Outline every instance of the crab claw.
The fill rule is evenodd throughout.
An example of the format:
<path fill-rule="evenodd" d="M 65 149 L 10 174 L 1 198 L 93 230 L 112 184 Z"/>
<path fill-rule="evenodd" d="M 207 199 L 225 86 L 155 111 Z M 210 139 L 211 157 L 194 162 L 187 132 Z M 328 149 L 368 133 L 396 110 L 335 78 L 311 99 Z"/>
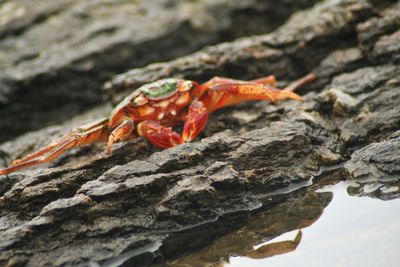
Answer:
<path fill-rule="evenodd" d="M 197 136 L 204 128 L 207 122 L 208 118 L 208 113 L 207 109 L 202 102 L 195 100 L 191 103 L 191 104 L 187 115 L 182 134 L 182 139 L 186 142 L 194 140 Z"/>
<path fill-rule="evenodd" d="M 163 126 L 157 121 L 147 120 L 139 123 L 137 127 L 139 135 L 146 137 L 152 144 L 160 148 L 166 148 L 173 147 L 179 144 L 183 143 L 181 136 L 176 132 L 171 129 L 173 128 Z"/>

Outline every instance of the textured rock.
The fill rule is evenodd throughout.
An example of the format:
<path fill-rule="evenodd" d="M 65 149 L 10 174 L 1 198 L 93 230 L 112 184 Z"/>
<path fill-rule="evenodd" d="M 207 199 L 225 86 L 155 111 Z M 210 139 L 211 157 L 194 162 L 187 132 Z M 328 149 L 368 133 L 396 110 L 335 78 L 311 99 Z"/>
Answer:
<path fill-rule="evenodd" d="M 334 78 L 329 86 L 333 88 L 324 93 L 324 105 L 332 106 L 332 112 L 338 118 L 338 127 L 340 128 L 342 140 L 347 143 L 362 143 L 374 141 L 386 136 L 398 128 L 400 123 L 400 102 L 399 98 L 400 94 L 400 84 L 398 78 L 400 71 L 397 65 L 388 64 L 383 66 L 360 68 L 353 72 L 339 75 Z"/>
<path fill-rule="evenodd" d="M 189 53 L 205 45 L 235 38 L 244 35 L 268 32 L 284 21 L 294 10 L 312 5 L 316 1 L 308 0 L 279 2 L 254 0 L 228 1 L 224 0 L 212 1 L 208 0 L 183 2 L 179 1 L 155 0 L 148 1 L 102 0 L 79 1 L 71 0 L 54 1 L 50 0 L 43 0 L 38 3 L 29 0 L 3 1 L 0 5 L 0 67 L 1 71 L 0 84 L 0 129 L 0 142 L 33 129 L 38 129 L 64 120 L 86 109 L 96 103 L 104 102 L 105 94 L 100 90 L 102 83 L 113 75 L 130 68 L 172 58 Z M 264 14 L 274 14 L 268 17 Z"/>
<path fill-rule="evenodd" d="M 50 165 L 22 171 L 0 178 L 0 265 L 39 266 L 43 265 L 62 266 L 147 266 L 153 264 L 164 265 L 165 261 L 202 248 L 219 238 L 220 248 L 203 263 L 218 263 L 232 253 L 246 255 L 254 244 L 293 229 L 309 225 L 321 214 L 323 207 L 329 203 L 331 195 L 313 192 L 324 184 L 352 178 L 358 184 L 348 190 L 350 194 L 390 199 L 399 197 L 399 128 L 400 124 L 398 38 L 395 19 L 399 13 L 398 4 L 386 1 L 325 1 L 308 10 L 299 11 L 277 30 L 265 35 L 248 37 L 206 48 L 193 54 L 164 63 L 154 64 L 118 75 L 105 85 L 105 92 L 115 102 L 137 85 L 169 76 L 192 78 L 203 81 L 215 75 L 220 75 L 245 79 L 263 76 L 272 73 L 283 79 L 282 85 L 310 71 L 317 73 L 319 81 L 300 91 L 306 101 L 300 103 L 288 101 L 274 105 L 264 102 L 248 103 L 213 113 L 205 131 L 195 142 L 160 151 L 140 139 L 116 145 L 110 158 L 104 157 L 102 144 L 72 150 Z M 102 104 L 57 125 L 30 132 L 0 145 L 0 167 L 12 159 L 40 147 L 56 136 L 88 120 L 106 115 L 110 108 L 110 104 Z M 22 27 L 16 22 L 9 30 L 1 29 L 2 36 L 9 36 Z M 244 246 L 228 248 L 223 241 L 238 240 Z M 0 79 L 6 86 L 13 86 L 13 80 L 5 76 Z M 243 229 L 253 226 L 244 238 L 240 239 Z M 191 258 L 181 259 L 181 263 L 196 258 L 196 253 Z M 44 96 L 44 92 L 38 91 L 38 96 Z"/>
<path fill-rule="evenodd" d="M 345 164 L 345 169 L 352 178 L 359 180 L 358 185 L 350 189 L 350 192 L 355 195 L 365 196 L 369 196 L 384 199 L 400 198 L 400 137 L 396 137 L 385 142 L 373 143 L 358 150 L 353 153 L 350 160 Z M 399 131 L 395 135 L 399 136 Z"/>
<path fill-rule="evenodd" d="M 378 143 L 374 143 L 354 152 L 351 160 L 347 162 L 345 166 L 353 178 L 360 178 L 368 175 L 377 178 L 384 178 L 385 175 L 395 175 L 400 173 L 400 154 L 398 153 L 400 150 L 400 138 L 395 138 L 388 141 Z"/>
<path fill-rule="evenodd" d="M 175 76 L 193 78 L 199 80 L 204 80 L 216 75 L 225 76 L 235 73 L 237 78 L 244 79 L 263 76 L 271 72 L 279 78 L 288 79 L 300 76 L 312 70 L 321 58 L 335 48 L 331 44 L 342 38 L 347 38 L 355 33 L 354 24 L 371 16 L 373 12 L 371 6 L 365 3 L 342 3 L 338 5 L 323 4 L 308 11 L 298 12 L 277 30 L 270 34 L 243 39 L 210 47 L 187 57 L 182 57 L 174 61 L 161 64 L 156 64 L 143 68 L 136 69 L 117 76 L 109 83 L 104 86 L 114 94 L 124 90 L 130 89 L 146 82 L 170 76 Z M 310 19 L 304 21 L 306 15 Z"/>

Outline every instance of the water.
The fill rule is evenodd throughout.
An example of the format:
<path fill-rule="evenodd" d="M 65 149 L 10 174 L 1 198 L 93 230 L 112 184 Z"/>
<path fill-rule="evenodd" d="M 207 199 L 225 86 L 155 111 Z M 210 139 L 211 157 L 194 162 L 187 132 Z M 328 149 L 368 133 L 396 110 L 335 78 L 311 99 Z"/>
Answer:
<path fill-rule="evenodd" d="M 315 191 L 316 185 L 288 192 L 291 196 L 287 198 L 280 204 L 256 211 L 250 214 L 238 213 L 234 216 L 224 216 L 204 229 L 196 230 L 201 235 L 209 235 L 211 244 L 178 258 L 168 260 L 152 266 L 189 267 L 253 267 L 266 266 L 270 267 L 315 266 L 335 266 L 395 267 L 400 266 L 400 182 L 398 178 L 385 181 L 379 180 L 362 180 L 342 182 Z M 267 195 L 264 200 L 261 195 L 260 202 L 271 198 Z"/>
<path fill-rule="evenodd" d="M 400 199 L 385 201 L 368 197 L 352 197 L 347 192 L 348 183 L 343 182 L 326 188 L 323 190 L 333 192 L 333 201 L 325 208 L 321 217 L 313 224 L 302 230 L 302 239 L 295 251 L 263 259 L 253 259 L 243 256 L 236 256 L 228 258 L 224 263 L 220 262 L 218 266 L 237 267 L 267 266 L 272 267 L 295 266 L 361 266 L 366 267 L 387 266 L 394 267 L 400 266 Z M 255 249 L 270 244 L 287 240 L 294 240 L 298 230 L 294 230 L 281 235 L 267 242 L 254 246 Z"/>
<path fill-rule="evenodd" d="M 151 253 L 157 251 L 160 247 L 162 245 L 161 242 L 152 242 L 142 247 L 134 249 L 131 251 L 126 252 L 121 254 L 120 256 L 116 258 L 103 263 L 101 266 L 106 267 L 117 267 L 123 265 L 128 260 L 138 255 L 140 255 L 144 253 Z M 96 267 L 101 265 L 95 264 L 93 263 L 91 267 Z"/>

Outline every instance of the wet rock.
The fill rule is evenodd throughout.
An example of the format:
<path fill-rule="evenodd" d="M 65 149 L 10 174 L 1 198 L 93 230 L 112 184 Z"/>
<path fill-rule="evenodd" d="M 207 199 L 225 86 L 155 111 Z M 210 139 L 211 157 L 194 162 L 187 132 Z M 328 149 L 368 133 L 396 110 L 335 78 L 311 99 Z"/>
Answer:
<path fill-rule="evenodd" d="M 378 143 L 374 143 L 367 146 L 354 152 L 350 161 L 347 162 L 345 166 L 346 169 L 352 177 L 357 179 L 360 178 L 371 177 L 379 179 L 389 178 L 386 176 L 397 176 L 400 172 L 400 138 L 395 138 L 390 140 Z"/>
<path fill-rule="evenodd" d="M 345 165 L 345 169 L 352 178 L 357 179 L 358 185 L 349 188 L 350 194 L 360 196 L 368 196 L 385 200 L 400 198 L 400 137 L 396 137 L 385 142 L 373 143 L 358 150 L 353 153 L 350 160 Z"/>

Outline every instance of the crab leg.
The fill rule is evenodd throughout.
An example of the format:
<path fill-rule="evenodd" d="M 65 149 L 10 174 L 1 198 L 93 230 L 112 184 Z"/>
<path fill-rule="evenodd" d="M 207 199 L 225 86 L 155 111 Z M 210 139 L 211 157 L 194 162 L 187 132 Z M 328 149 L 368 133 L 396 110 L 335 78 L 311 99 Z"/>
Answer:
<path fill-rule="evenodd" d="M 250 82 L 259 83 L 267 85 L 275 86 L 276 82 L 276 79 L 274 75 L 270 75 L 268 76 L 252 80 L 250 80 Z"/>
<path fill-rule="evenodd" d="M 108 130 L 107 126 L 108 120 L 107 118 L 96 121 L 96 122 L 80 127 L 61 137 L 57 139 L 52 142 L 47 146 L 39 150 L 20 159 L 18 159 L 12 162 L 9 167 L 0 170 L 0 175 L 5 175 L 15 171 L 21 169 L 36 165 L 42 163 L 51 161 L 56 158 L 64 152 L 70 148 L 78 146 L 95 142 L 100 140 L 104 140 L 108 134 Z"/>
<path fill-rule="evenodd" d="M 106 149 L 106 154 L 110 156 L 112 144 L 119 141 L 124 141 L 130 139 L 132 136 L 133 138 L 134 123 L 132 120 L 128 119 L 129 120 L 126 120 L 112 131 L 108 139 L 108 141 Z"/>
<path fill-rule="evenodd" d="M 210 113 L 220 108 L 252 100 L 269 100 L 273 102 L 281 101 L 285 99 L 293 99 L 298 101 L 302 101 L 302 97 L 292 92 L 316 79 L 314 74 L 311 73 L 292 83 L 283 90 L 273 87 L 275 81 L 275 77 L 271 76 L 246 82 L 238 80 L 234 80 L 226 78 L 215 77 L 202 86 L 212 85 L 201 98 L 201 101 L 204 102 Z"/>
<path fill-rule="evenodd" d="M 154 145 L 160 148 L 167 148 L 175 146 L 184 142 L 181 137 L 177 132 L 173 131 L 171 127 L 166 127 L 161 125 L 159 121 L 150 120 L 146 120 L 139 123 L 137 127 L 138 133 L 140 136 L 144 136 L 146 138 Z"/>
<path fill-rule="evenodd" d="M 203 86 L 212 87 L 216 85 L 223 84 L 243 83 L 255 83 L 268 85 L 275 86 L 276 81 L 275 76 L 271 75 L 268 76 L 248 81 L 239 80 L 223 77 L 216 76 L 212 78 L 203 84 Z"/>
<path fill-rule="evenodd" d="M 208 118 L 208 112 L 206 108 L 203 103 L 195 99 L 191 104 L 189 108 L 188 112 L 185 118 L 185 123 L 183 129 L 182 136 L 177 133 L 178 132 L 173 131 L 171 127 L 166 127 L 161 125 L 159 121 L 148 120 L 140 122 L 137 127 L 139 135 L 145 137 L 153 144 L 158 147 L 163 148 L 167 148 L 175 146 L 182 143 L 191 141 L 196 138 L 199 133 L 203 130 L 207 122 Z"/>
<path fill-rule="evenodd" d="M 317 79 L 316 75 L 312 73 L 310 73 L 305 76 L 293 82 L 283 89 L 286 91 L 290 91 L 292 92 L 307 85 L 313 81 Z"/>
<path fill-rule="evenodd" d="M 276 79 L 274 75 L 269 75 L 269 76 L 247 81 L 242 80 L 238 80 L 229 78 L 216 76 L 212 78 L 203 84 L 203 86 L 212 87 L 221 84 L 247 83 L 255 83 L 268 85 L 275 86 L 276 82 Z M 305 76 L 293 82 L 283 89 L 283 90 L 288 91 L 294 91 L 300 88 L 305 86 L 315 80 L 316 80 L 316 78 L 315 74 L 311 73 L 310 73 Z"/>
<path fill-rule="evenodd" d="M 210 113 L 218 109 L 228 106 L 253 100 L 269 100 L 273 102 L 280 101 L 288 98 L 300 101 L 303 99 L 298 95 L 290 91 L 281 90 L 276 88 L 273 88 L 267 85 L 254 83 L 234 83 L 230 84 L 220 84 L 213 87 L 204 94 L 200 100 L 205 103 Z"/>

